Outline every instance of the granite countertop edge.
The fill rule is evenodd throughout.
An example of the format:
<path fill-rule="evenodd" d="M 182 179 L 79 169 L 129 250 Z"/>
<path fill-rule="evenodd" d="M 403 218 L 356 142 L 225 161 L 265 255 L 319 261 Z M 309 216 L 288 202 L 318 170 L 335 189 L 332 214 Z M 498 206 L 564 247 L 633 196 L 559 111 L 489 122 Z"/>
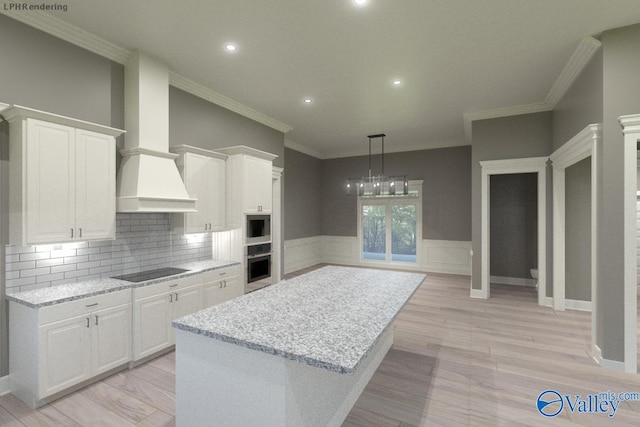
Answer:
<path fill-rule="evenodd" d="M 316 367 L 324 369 L 341 374 L 350 375 L 354 374 L 360 366 L 363 361 L 370 355 L 372 351 L 379 343 L 382 336 L 391 328 L 398 315 L 416 293 L 420 286 L 419 284 L 406 299 L 396 313 L 381 330 L 377 337 L 366 350 L 354 366 L 344 366 L 310 357 L 279 349 L 275 347 L 246 340 L 200 328 L 183 324 L 179 319 L 172 322 L 174 328 L 215 339 L 265 353 L 282 357 L 289 360 L 300 362 Z M 423 279 L 426 278 L 426 273 Z"/>
<path fill-rule="evenodd" d="M 138 288 L 152 285 L 166 281 L 179 279 L 218 269 L 230 267 L 241 264 L 236 261 L 213 261 L 202 261 L 188 262 L 175 265 L 174 267 L 188 269 L 189 271 L 169 276 L 136 283 L 111 278 L 95 279 L 88 281 L 73 283 L 6 295 L 4 299 L 36 309 L 96 296 L 124 290 Z M 31 293 L 38 291 L 44 293 L 50 292 L 53 294 L 61 289 L 69 289 L 85 287 L 89 287 L 85 292 L 81 292 L 77 294 L 65 295 L 60 297 L 53 295 L 48 299 L 44 299 L 38 303 L 28 299 Z M 113 286 L 108 285 L 111 282 Z"/>

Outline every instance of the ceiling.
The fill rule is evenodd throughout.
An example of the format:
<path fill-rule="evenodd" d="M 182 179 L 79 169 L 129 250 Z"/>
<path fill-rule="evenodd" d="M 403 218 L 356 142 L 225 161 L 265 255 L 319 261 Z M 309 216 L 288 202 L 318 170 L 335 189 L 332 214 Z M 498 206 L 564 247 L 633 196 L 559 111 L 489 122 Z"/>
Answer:
<path fill-rule="evenodd" d="M 387 151 L 466 145 L 463 113 L 543 102 L 584 36 L 596 36 L 603 31 L 640 22 L 640 0 L 369 0 L 365 6 L 356 6 L 353 0 L 302 1 L 298 0 L 164 0 L 144 1 L 118 0 L 68 0 L 68 12 L 52 12 L 58 18 L 127 49 L 139 49 L 162 59 L 173 71 L 293 128 L 284 138 L 291 144 L 301 146 L 323 158 L 366 153 L 366 135 L 384 132 Z M 228 41 L 238 45 L 235 53 L 225 51 L 224 46 Z M 309 105 L 302 102 L 307 96 L 313 100 Z M 402 83 L 396 87 L 391 82 L 399 78 Z"/>

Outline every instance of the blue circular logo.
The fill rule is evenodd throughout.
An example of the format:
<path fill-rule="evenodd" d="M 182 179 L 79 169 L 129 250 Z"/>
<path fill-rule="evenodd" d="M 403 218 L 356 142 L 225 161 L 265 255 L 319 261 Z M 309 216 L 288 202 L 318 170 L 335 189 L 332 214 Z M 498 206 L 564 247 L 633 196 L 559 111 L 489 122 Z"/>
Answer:
<path fill-rule="evenodd" d="M 548 390 L 541 392 L 537 399 L 537 406 L 538 412 L 542 415 L 546 417 L 554 417 L 558 415 L 563 409 L 564 403 L 561 395 L 557 391 L 553 390 Z"/>

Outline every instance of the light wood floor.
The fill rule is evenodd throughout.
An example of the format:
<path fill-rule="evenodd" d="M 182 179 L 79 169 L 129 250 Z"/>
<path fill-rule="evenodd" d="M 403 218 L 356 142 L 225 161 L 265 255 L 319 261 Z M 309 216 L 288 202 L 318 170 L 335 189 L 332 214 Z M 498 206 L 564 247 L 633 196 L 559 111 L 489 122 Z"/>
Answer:
<path fill-rule="evenodd" d="M 537 305 L 534 290 L 492 284 L 490 301 L 469 299 L 469 277 L 431 274 L 397 318 L 394 344 L 344 423 L 344 427 L 385 426 L 403 427 L 431 425 L 457 426 L 576 425 L 611 426 L 640 424 L 640 402 L 623 402 L 613 419 L 594 414 L 571 414 L 566 410 L 553 420 L 544 419 L 535 408 L 536 397 L 544 390 L 554 389 L 564 394 L 583 395 L 610 390 L 616 392 L 640 392 L 640 376 L 606 371 L 596 366 L 587 353 L 590 341 L 590 314 L 576 311 L 557 312 Z M 33 412 L 11 395 L 0 397 L 0 426 L 171 426 L 175 424 L 175 354 L 169 353 L 142 366 L 115 375 Z"/>

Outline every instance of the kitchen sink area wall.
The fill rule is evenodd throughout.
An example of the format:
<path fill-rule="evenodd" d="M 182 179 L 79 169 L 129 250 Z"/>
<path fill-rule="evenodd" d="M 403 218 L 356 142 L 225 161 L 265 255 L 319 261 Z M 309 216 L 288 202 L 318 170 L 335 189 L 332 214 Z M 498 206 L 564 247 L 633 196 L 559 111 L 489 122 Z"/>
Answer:
<path fill-rule="evenodd" d="M 108 277 L 189 262 L 212 259 L 211 234 L 180 235 L 172 232 L 170 224 L 170 213 L 117 213 L 116 218 L 116 239 L 111 241 L 84 242 L 54 245 L 20 246 L 6 246 L 6 290 L 7 294 L 63 284 Z"/>

